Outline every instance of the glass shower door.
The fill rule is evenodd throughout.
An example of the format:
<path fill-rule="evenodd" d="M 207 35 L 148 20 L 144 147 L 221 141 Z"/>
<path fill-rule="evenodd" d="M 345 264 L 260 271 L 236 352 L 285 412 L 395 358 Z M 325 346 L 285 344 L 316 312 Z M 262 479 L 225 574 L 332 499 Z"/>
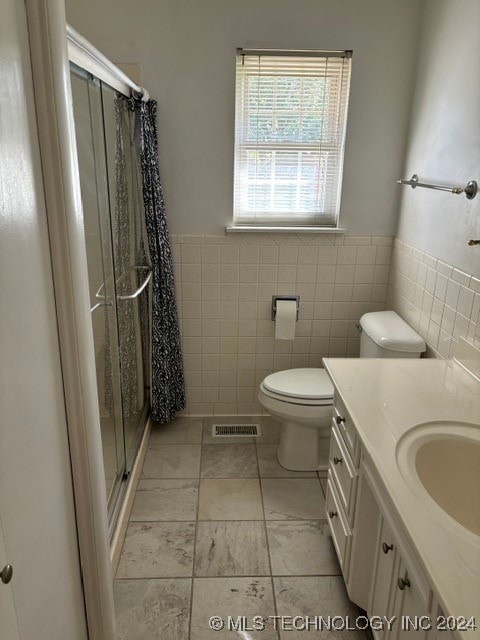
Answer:
<path fill-rule="evenodd" d="M 117 307 L 125 447 L 128 474 L 131 469 L 146 420 L 146 414 L 149 404 L 149 359 L 147 355 L 150 349 L 149 308 L 151 271 L 149 267 L 147 241 L 139 189 L 141 179 L 138 165 L 136 133 L 133 113 L 129 108 L 126 100 L 108 85 L 101 83 L 104 114 L 106 159 L 109 185 L 113 246 L 117 291 Z"/>
<path fill-rule="evenodd" d="M 149 407 L 150 375 L 150 305 L 151 293 L 148 245 L 140 196 L 140 176 L 134 118 L 124 97 L 83 70 L 71 64 L 71 80 L 82 198 L 96 364 L 98 395 L 109 517 L 112 531 L 121 502 L 126 479 L 131 471 L 145 427 Z"/>
<path fill-rule="evenodd" d="M 108 508 L 110 516 L 114 511 L 126 467 L 126 458 L 123 428 L 123 416 L 120 374 L 115 272 L 110 219 L 110 208 L 105 153 L 102 99 L 100 82 L 79 69 L 73 69 L 71 79 L 84 219 L 85 239 L 86 243 L 91 313 L 94 341 L 99 410 Z"/>

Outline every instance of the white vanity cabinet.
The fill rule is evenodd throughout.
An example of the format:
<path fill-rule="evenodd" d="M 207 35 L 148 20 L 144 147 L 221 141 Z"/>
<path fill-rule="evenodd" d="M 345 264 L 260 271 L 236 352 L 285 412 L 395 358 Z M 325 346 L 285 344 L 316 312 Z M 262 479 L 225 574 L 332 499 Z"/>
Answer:
<path fill-rule="evenodd" d="M 394 615 L 397 621 L 389 636 L 390 640 L 403 640 L 421 638 L 426 638 L 428 627 L 432 620 L 430 607 L 431 603 L 431 592 L 423 575 L 416 572 L 409 565 L 409 561 L 399 558 L 398 569 L 395 576 L 393 588 L 394 592 L 393 605 L 390 615 Z"/>
<path fill-rule="evenodd" d="M 382 616 L 391 611 L 395 586 L 395 572 L 397 565 L 397 549 L 393 532 L 385 518 L 379 517 L 378 530 L 376 540 L 376 550 L 371 580 L 368 610 L 371 616 Z M 385 636 L 380 632 L 374 631 L 375 638 L 382 638 Z"/>
<path fill-rule="evenodd" d="M 355 513 L 355 500 L 358 477 L 357 461 L 358 449 L 357 437 L 350 419 L 341 401 L 337 396 L 334 402 L 334 416 L 332 420 L 332 431 L 329 458 L 329 466 L 327 488 L 326 509 L 333 541 L 344 576 L 348 573 L 350 550 Z"/>
<path fill-rule="evenodd" d="M 326 510 L 331 533 L 350 599 L 372 616 L 391 618 L 395 616 L 396 620 L 391 629 L 373 630 L 376 640 L 404 640 L 416 638 L 426 638 L 426 619 L 423 629 L 414 630 L 419 618 L 430 615 L 432 604 L 431 590 L 393 509 L 388 495 L 373 469 L 369 467 L 369 458 L 362 453 L 360 440 L 354 424 L 336 391 L 331 443 L 327 489 Z"/>
<path fill-rule="evenodd" d="M 387 637 L 391 640 L 414 638 L 424 638 L 430 621 L 431 603 L 431 593 L 428 584 L 416 565 L 416 561 L 412 558 L 405 560 L 398 546 L 397 538 L 391 526 L 385 517 L 381 516 L 377 533 L 375 561 L 371 579 L 370 593 L 368 611 L 370 616 L 395 616 L 396 621 L 390 632 L 373 630 L 374 636 L 379 640 Z"/>

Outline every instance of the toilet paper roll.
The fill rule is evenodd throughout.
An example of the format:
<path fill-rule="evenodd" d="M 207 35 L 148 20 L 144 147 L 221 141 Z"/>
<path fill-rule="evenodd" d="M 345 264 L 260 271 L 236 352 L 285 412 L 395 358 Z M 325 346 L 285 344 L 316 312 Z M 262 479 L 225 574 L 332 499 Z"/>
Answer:
<path fill-rule="evenodd" d="M 282 340 L 293 340 L 295 336 L 297 304 L 295 300 L 277 300 L 276 304 L 275 327 L 275 339 Z"/>

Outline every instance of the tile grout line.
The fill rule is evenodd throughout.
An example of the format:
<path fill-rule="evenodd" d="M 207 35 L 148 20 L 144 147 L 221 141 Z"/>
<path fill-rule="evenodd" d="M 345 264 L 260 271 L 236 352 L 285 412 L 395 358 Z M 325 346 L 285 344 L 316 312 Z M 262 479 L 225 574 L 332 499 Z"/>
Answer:
<path fill-rule="evenodd" d="M 198 519 L 198 523 L 207 522 L 263 522 L 264 520 L 268 523 L 269 522 L 294 523 L 295 522 L 328 522 L 327 518 L 299 518 L 267 519 L 263 518 L 255 519 L 248 519 L 244 518 L 235 520 L 229 519 L 220 519 L 216 520 L 206 519 Z M 175 523 L 194 523 L 197 521 L 192 519 L 186 520 L 143 520 L 130 521 L 136 524 L 151 524 L 156 523 L 160 524 Z"/>
<path fill-rule="evenodd" d="M 267 574 L 259 574 L 255 575 L 247 574 L 237 574 L 207 575 L 197 576 L 195 577 L 203 580 L 228 579 L 233 578 L 237 579 L 250 578 L 322 578 L 343 577 L 341 573 L 328 573 L 323 574 L 277 574 L 273 575 Z M 133 581 L 166 580 L 188 580 L 192 579 L 188 576 L 161 576 L 144 578 L 146 577 L 126 577 L 116 579 L 119 581 Z"/>
<path fill-rule="evenodd" d="M 205 417 L 202 421 L 202 426 L 200 450 L 200 461 L 198 475 L 198 484 L 197 501 L 195 517 L 195 531 L 192 562 L 192 572 L 189 611 L 188 640 L 190 640 L 191 635 L 193 612 L 194 582 L 195 584 L 195 570 L 196 550 L 198 533 L 199 517 L 200 491 L 203 450 L 204 429 L 205 425 Z"/>
<path fill-rule="evenodd" d="M 275 592 L 273 577 L 272 563 L 268 536 L 267 523 L 265 515 L 265 509 L 262 486 L 262 479 L 260 475 L 260 470 L 258 462 L 258 457 L 257 442 L 255 442 L 255 454 L 257 463 L 257 467 L 259 471 L 259 483 L 261 503 L 263 515 L 263 525 L 265 534 L 266 548 L 269 567 L 270 573 L 270 580 L 272 592 L 272 596 L 274 611 L 275 616 L 278 616 L 278 611 Z M 280 638 L 279 630 L 275 630 L 276 636 L 278 638 Z"/>

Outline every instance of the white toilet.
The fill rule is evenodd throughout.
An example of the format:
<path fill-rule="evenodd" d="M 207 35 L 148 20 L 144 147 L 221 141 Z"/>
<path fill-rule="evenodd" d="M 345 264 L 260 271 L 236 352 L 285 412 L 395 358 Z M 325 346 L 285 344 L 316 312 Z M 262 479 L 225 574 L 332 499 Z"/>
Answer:
<path fill-rule="evenodd" d="M 282 429 L 280 442 L 277 452 L 279 462 L 286 469 L 297 471 L 311 471 L 328 469 L 329 448 L 333 401 L 333 386 L 328 375 L 324 369 L 316 368 L 303 368 L 276 372 L 266 377 L 260 385 L 258 399 L 268 412 L 282 422 Z M 397 314 L 392 311 L 365 313 L 360 320 L 361 333 L 360 348 L 360 357 L 381 358 L 418 358 L 426 348 L 424 340 Z"/>

